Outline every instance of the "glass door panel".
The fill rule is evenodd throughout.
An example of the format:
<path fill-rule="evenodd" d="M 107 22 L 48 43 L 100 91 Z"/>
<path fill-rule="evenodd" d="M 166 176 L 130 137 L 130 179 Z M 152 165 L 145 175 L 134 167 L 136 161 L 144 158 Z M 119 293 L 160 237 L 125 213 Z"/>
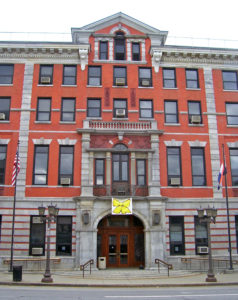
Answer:
<path fill-rule="evenodd" d="M 128 235 L 120 235 L 120 264 L 123 265 L 128 264 Z"/>
<path fill-rule="evenodd" d="M 108 245 L 109 247 L 108 252 L 109 264 L 116 264 L 117 262 L 117 236 L 115 235 L 109 235 L 109 241 Z"/>

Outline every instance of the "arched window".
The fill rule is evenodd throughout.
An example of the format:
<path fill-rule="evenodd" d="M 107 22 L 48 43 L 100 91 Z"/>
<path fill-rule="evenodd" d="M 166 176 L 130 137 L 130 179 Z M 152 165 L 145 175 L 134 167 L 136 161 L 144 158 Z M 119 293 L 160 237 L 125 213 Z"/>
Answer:
<path fill-rule="evenodd" d="M 118 31 L 116 34 L 114 41 L 114 59 L 117 60 L 124 60 L 126 59 L 125 42 L 125 37 L 123 32 L 122 31 Z"/>

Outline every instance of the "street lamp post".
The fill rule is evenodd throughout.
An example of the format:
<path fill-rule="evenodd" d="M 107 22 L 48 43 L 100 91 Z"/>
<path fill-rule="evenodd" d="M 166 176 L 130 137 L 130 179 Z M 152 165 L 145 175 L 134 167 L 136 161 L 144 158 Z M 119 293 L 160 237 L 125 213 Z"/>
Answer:
<path fill-rule="evenodd" d="M 51 225 L 51 221 L 55 221 L 58 214 L 59 210 L 56 206 L 50 205 L 48 207 L 48 215 L 45 216 L 45 210 L 46 208 L 42 206 L 40 207 L 38 207 L 39 213 L 40 216 L 42 221 L 47 221 L 47 239 L 46 266 L 44 276 L 41 281 L 47 283 L 52 283 L 53 281 L 50 271 L 50 235 Z"/>
<path fill-rule="evenodd" d="M 207 224 L 208 242 L 209 266 L 207 275 L 206 282 L 216 282 L 217 280 L 214 274 L 213 267 L 212 257 L 211 242 L 211 237 L 210 226 L 211 222 L 215 223 L 216 222 L 217 210 L 214 208 L 209 208 L 205 209 L 198 209 L 198 214 L 199 222 L 201 223 L 205 223 Z"/>

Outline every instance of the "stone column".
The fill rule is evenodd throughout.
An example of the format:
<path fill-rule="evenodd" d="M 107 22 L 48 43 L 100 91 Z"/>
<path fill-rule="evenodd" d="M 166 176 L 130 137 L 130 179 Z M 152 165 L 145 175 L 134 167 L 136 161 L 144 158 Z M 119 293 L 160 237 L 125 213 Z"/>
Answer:
<path fill-rule="evenodd" d="M 160 195 L 160 172 L 159 153 L 159 136 L 156 134 L 152 134 L 151 137 L 151 149 L 154 150 L 152 157 L 149 154 L 149 175 L 150 173 L 149 180 L 149 196 L 155 196 L 159 197 Z"/>
<path fill-rule="evenodd" d="M 111 173 L 111 154 L 112 153 L 108 152 L 106 154 L 106 181 L 107 195 L 110 195 L 110 189 L 112 180 L 111 176 L 112 178 Z"/>
<path fill-rule="evenodd" d="M 82 197 L 87 196 L 93 196 L 93 189 L 92 178 L 90 178 L 90 173 L 91 175 L 92 170 L 90 170 L 90 155 L 87 151 L 87 150 L 90 146 L 90 134 L 86 133 L 83 133 L 82 136 L 82 155 L 81 174 L 81 195 Z"/>

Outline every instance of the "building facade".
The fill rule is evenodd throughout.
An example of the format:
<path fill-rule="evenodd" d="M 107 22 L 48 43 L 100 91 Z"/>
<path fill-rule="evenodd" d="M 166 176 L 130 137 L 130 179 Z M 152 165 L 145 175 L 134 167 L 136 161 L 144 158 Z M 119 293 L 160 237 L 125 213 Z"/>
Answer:
<path fill-rule="evenodd" d="M 59 214 L 51 229 L 51 255 L 62 258 L 58 268 L 77 268 L 90 259 L 97 261 L 98 257 L 106 257 L 106 267 L 155 267 L 155 259 L 159 258 L 180 267 L 182 257 L 199 257 L 207 246 L 207 228 L 197 221 L 197 208 L 215 207 L 217 211 L 216 224 L 211 225 L 213 256 L 228 258 L 228 239 L 225 188 L 218 190 L 217 178 L 223 158 L 223 144 L 227 168 L 227 179 L 230 214 L 232 255 L 237 257 L 238 245 L 238 104 L 238 50 L 195 47 L 166 46 L 167 32 L 155 29 L 122 13 L 119 13 L 81 28 L 72 28 L 72 42 L 0 42 L 0 245 L 0 265 L 4 268 L 4 262 L 10 255 L 14 191 L 12 184 L 12 169 L 18 141 L 21 169 L 17 179 L 14 248 L 14 258 L 27 258 L 45 256 L 46 224 L 39 219 L 38 206 L 54 204 L 59 208 Z M 117 208 L 114 216 L 113 201 Z"/>

